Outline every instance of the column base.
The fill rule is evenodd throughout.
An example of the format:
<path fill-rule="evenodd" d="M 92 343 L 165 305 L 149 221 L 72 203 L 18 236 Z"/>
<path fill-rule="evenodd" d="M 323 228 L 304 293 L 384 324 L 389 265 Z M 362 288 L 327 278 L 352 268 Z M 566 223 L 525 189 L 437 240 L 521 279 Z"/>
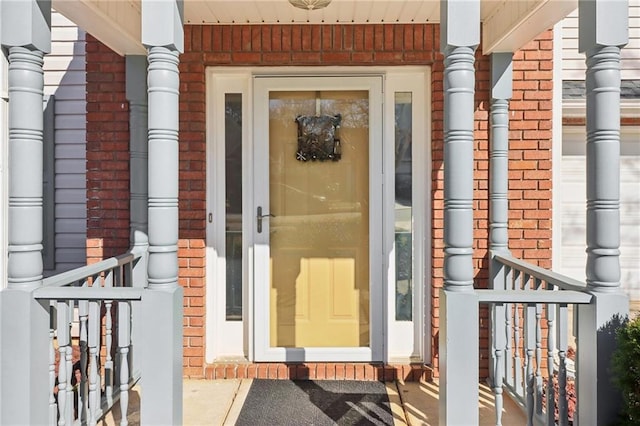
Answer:
<path fill-rule="evenodd" d="M 142 370 L 141 386 L 142 390 L 141 413 L 141 424 L 164 424 L 181 425 L 183 420 L 183 390 L 183 291 L 181 286 L 170 290 L 144 290 L 142 301 L 142 342 L 132 342 L 135 350 L 139 350 L 142 356 L 140 362 Z"/>
<path fill-rule="evenodd" d="M 478 407 L 479 341 L 478 317 L 479 313 L 478 298 L 474 291 L 458 292 L 449 291 L 442 289 L 440 293 L 440 329 L 439 333 L 440 379 L 439 422 L 440 426 L 453 425 L 470 425 L 479 424 L 479 412 Z"/>

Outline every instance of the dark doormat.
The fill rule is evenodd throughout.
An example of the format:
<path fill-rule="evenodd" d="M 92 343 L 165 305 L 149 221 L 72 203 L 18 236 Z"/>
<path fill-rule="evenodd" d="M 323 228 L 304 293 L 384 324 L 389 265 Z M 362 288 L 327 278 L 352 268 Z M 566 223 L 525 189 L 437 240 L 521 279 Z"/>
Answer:
<path fill-rule="evenodd" d="M 236 424 L 240 426 L 275 425 L 392 425 L 394 421 L 389 400 L 384 383 L 375 381 L 309 380 L 297 381 L 256 379 L 252 383 Z"/>

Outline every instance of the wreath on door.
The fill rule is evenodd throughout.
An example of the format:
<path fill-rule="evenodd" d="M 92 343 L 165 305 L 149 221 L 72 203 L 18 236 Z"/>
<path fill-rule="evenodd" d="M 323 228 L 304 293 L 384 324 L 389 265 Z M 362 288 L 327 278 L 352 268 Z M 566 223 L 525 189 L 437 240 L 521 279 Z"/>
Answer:
<path fill-rule="evenodd" d="M 336 137 L 336 133 L 340 125 L 342 117 L 339 113 L 335 115 L 305 116 L 300 115 L 295 118 L 298 128 L 298 148 L 296 154 L 296 160 L 305 162 L 308 161 L 324 161 L 328 160 L 337 161 L 341 158 L 341 152 L 340 139 Z"/>

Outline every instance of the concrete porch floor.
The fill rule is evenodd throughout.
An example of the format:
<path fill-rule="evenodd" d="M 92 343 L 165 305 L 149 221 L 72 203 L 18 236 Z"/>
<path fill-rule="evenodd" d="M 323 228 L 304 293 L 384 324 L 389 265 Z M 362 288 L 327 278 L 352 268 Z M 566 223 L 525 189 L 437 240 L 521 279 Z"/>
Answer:
<path fill-rule="evenodd" d="M 183 411 L 184 425 L 234 425 L 253 379 L 199 380 L 185 380 L 183 391 L 184 400 Z M 438 425 L 438 382 L 387 382 L 387 390 L 391 404 L 396 426 L 408 425 L 413 426 L 423 425 L 425 426 Z M 480 425 L 495 425 L 494 400 L 492 392 L 485 384 L 479 384 L 479 395 Z M 523 425 L 527 422 L 522 412 L 509 398 L 505 398 L 505 406 L 502 423 L 506 425 Z M 140 425 L 139 412 L 140 388 L 136 387 L 130 393 L 130 404 L 128 418 L 130 425 Z M 100 424 L 105 425 L 119 425 L 120 409 L 116 407 Z"/>

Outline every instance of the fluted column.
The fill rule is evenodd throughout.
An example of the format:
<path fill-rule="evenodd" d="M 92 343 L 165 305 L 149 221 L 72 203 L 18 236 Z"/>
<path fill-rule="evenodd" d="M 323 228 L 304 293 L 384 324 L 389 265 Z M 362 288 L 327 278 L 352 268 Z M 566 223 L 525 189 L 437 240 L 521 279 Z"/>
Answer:
<path fill-rule="evenodd" d="M 594 424 L 605 424 L 618 415 L 620 404 L 620 396 L 617 389 L 611 382 L 610 367 L 611 357 L 616 345 L 614 330 L 628 313 L 628 299 L 621 289 L 619 252 L 620 238 L 620 157 L 620 71 L 621 49 L 628 41 L 628 2 L 624 0 L 579 0 L 579 50 L 586 54 L 587 136 L 586 146 L 587 214 L 587 256 L 586 275 L 587 287 L 593 295 L 592 304 L 580 306 L 578 312 L 578 342 L 577 367 L 579 372 L 578 391 L 581 403 L 578 408 L 578 421 Z"/>
<path fill-rule="evenodd" d="M 0 2 L 1 40 L 5 52 L 8 52 L 8 107 L 9 183 L 7 288 L 0 293 L 0 398 L 0 424 L 48 424 L 48 332 L 49 328 L 48 307 L 32 298 L 32 290 L 42 287 L 43 269 L 42 253 L 43 243 L 43 180 L 43 96 L 44 82 L 43 61 L 44 53 L 50 51 L 50 2 L 25 0 L 18 2 Z"/>
<path fill-rule="evenodd" d="M 178 284 L 178 209 L 179 165 L 179 55 L 183 49 L 183 4 L 181 0 L 142 0 L 142 41 L 148 52 L 148 232 L 149 246 L 148 269 L 148 288 L 143 297 L 144 333 L 142 366 L 145 395 L 141 409 L 141 422 L 145 424 L 182 424 L 183 290 Z"/>
<path fill-rule="evenodd" d="M 480 0 L 461 1 L 442 0 L 440 25 L 441 33 L 441 50 L 444 56 L 444 287 L 440 294 L 440 330 L 439 337 L 441 385 L 439 425 L 478 424 L 478 411 L 474 409 L 461 410 L 460 407 L 477 407 L 478 401 L 477 379 L 478 375 L 478 305 L 473 286 L 474 273 L 473 264 L 473 139 L 474 123 L 475 49 L 479 43 L 480 25 Z"/>

